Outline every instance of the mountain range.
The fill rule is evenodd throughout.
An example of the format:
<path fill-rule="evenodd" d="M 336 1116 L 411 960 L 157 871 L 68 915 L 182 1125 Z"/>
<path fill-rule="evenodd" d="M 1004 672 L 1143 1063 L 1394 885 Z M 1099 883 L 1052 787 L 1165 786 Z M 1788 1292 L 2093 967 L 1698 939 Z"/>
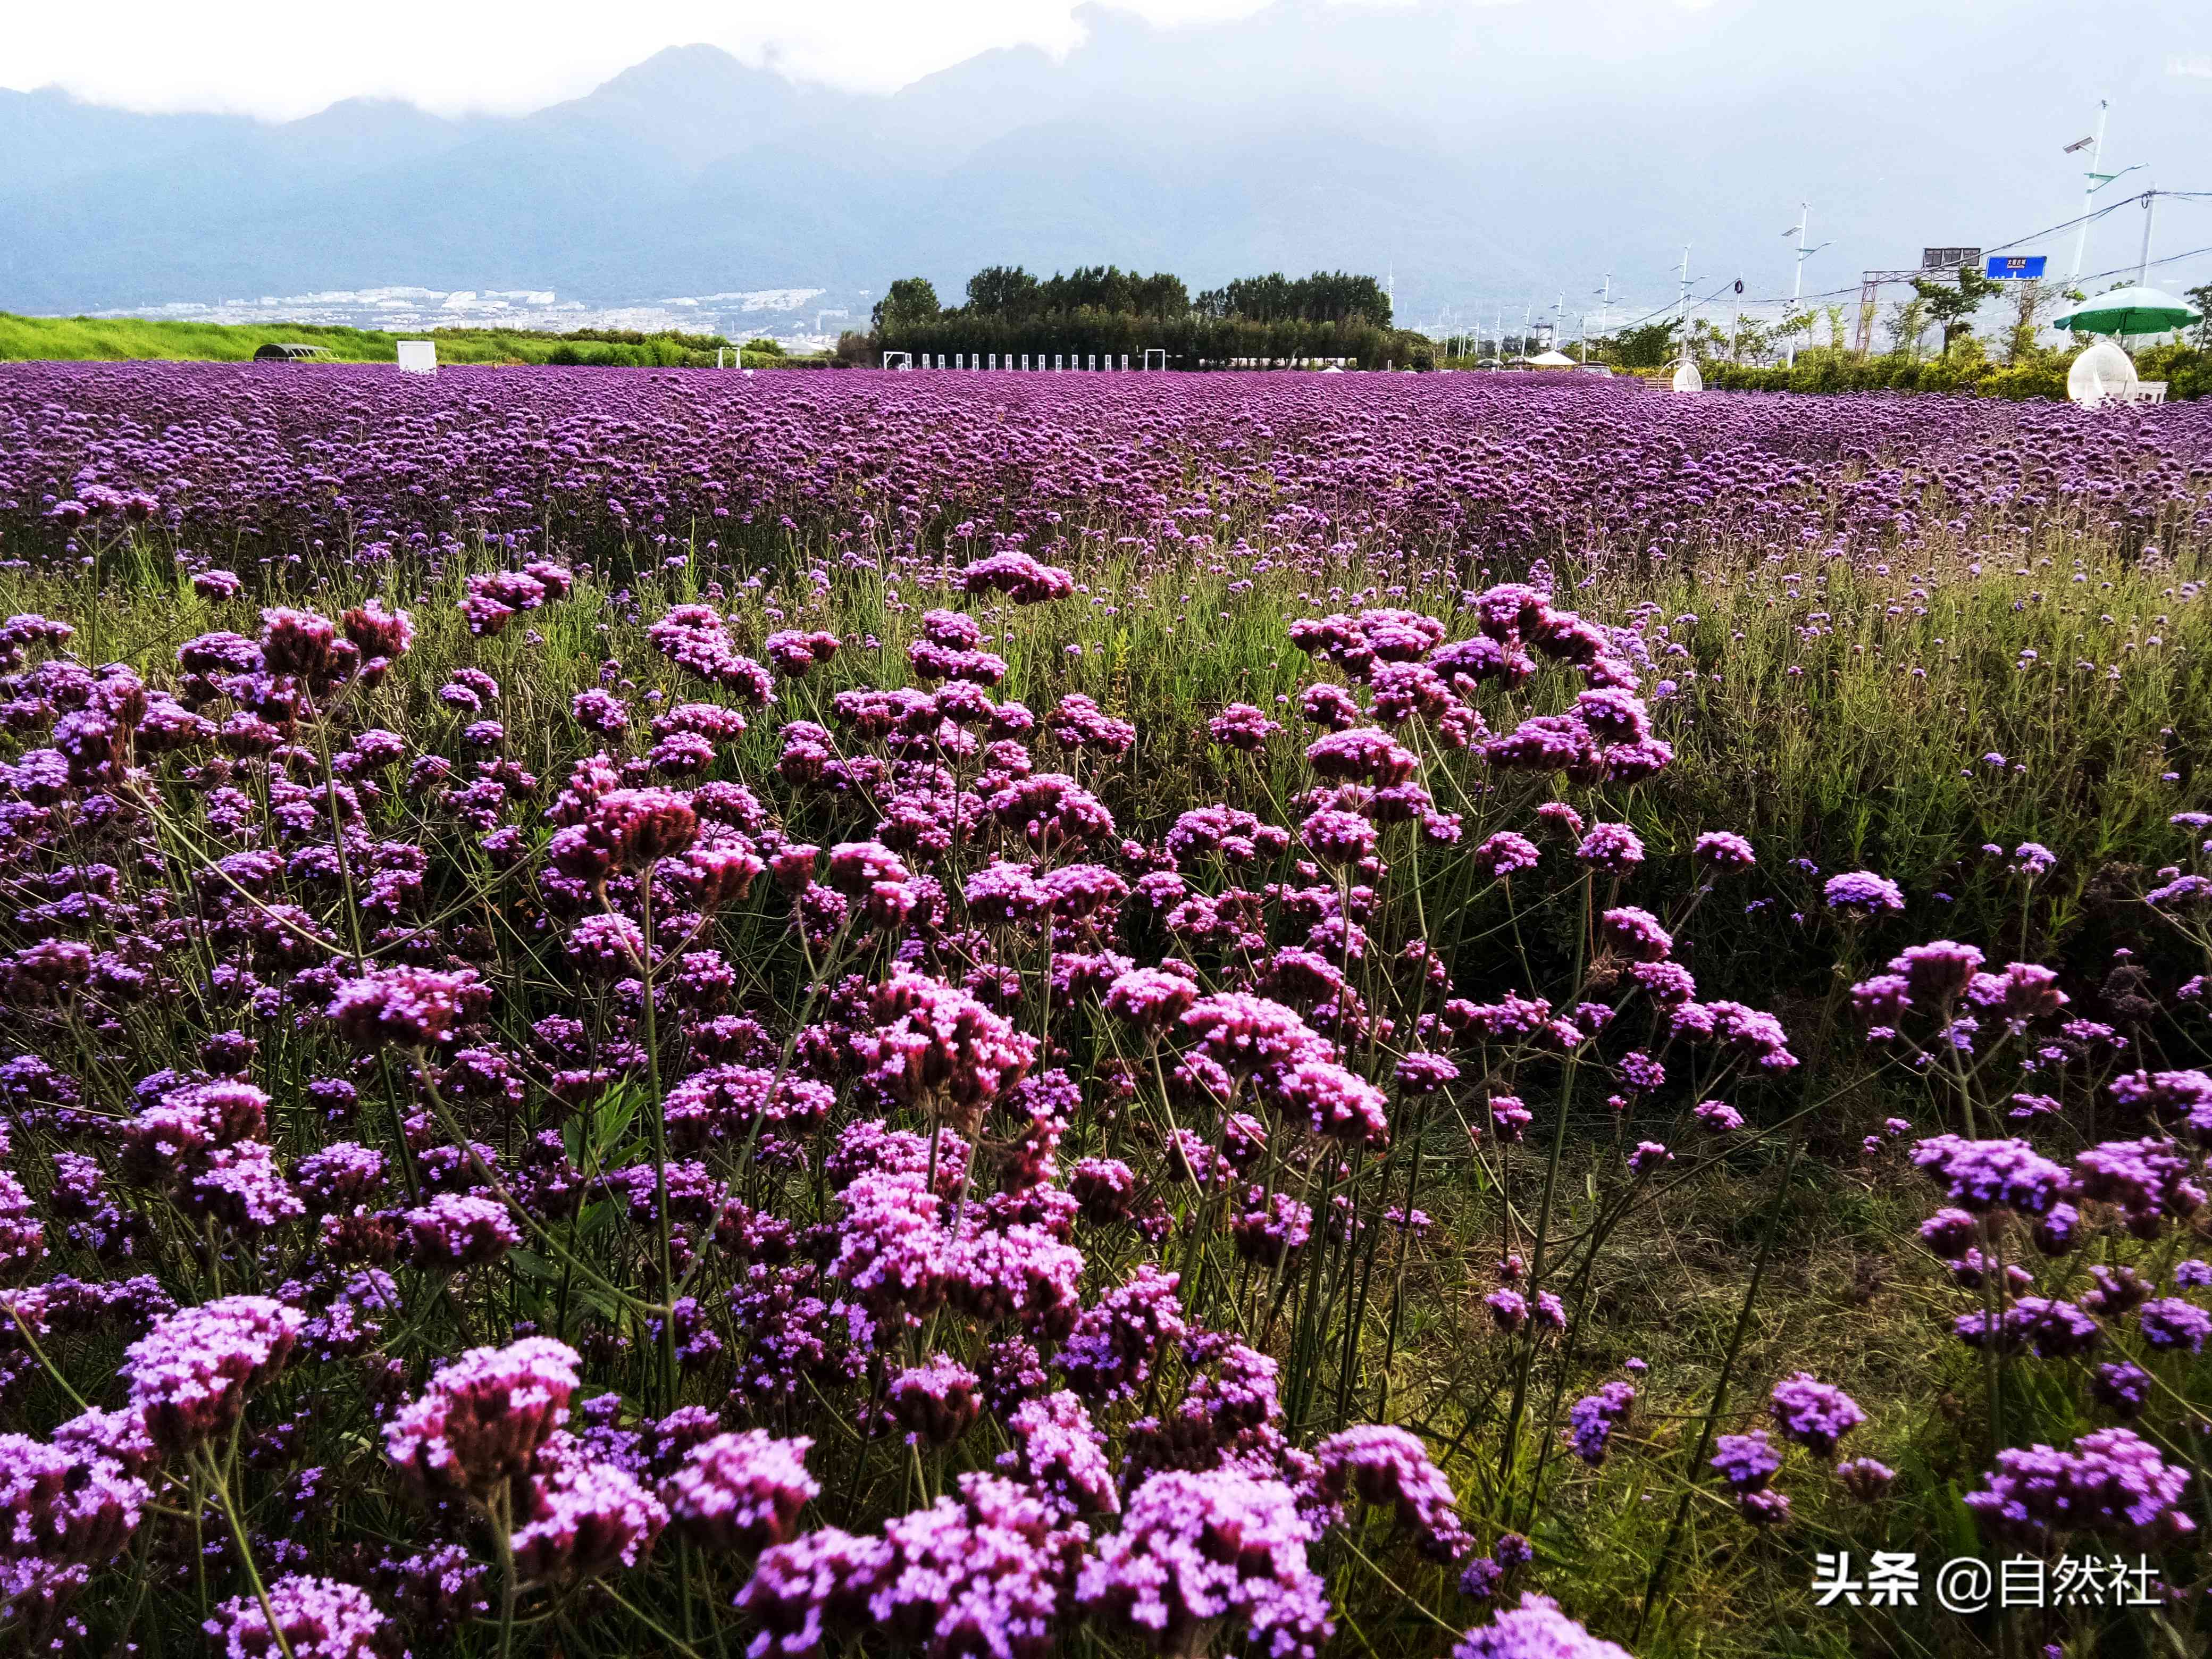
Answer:
<path fill-rule="evenodd" d="M 0 309 L 48 313 L 407 283 L 438 289 L 552 289 L 599 304 L 783 287 L 878 294 L 894 276 L 927 275 L 950 302 L 978 265 L 1109 263 L 1176 270 L 1196 288 L 1251 271 L 1347 267 L 1394 278 L 1401 321 L 1565 302 L 1571 320 L 1610 271 L 1615 307 L 1668 301 L 1684 243 L 1700 292 L 1741 275 L 1751 298 L 1787 294 L 1791 251 L 1778 235 L 1810 198 L 1814 241 L 1834 244 L 1808 266 L 1808 292 L 1851 289 L 1862 266 L 1912 264 L 1923 244 L 1998 244 L 2075 213 L 2080 164 L 2057 152 L 2091 125 L 2100 94 L 2116 100 L 2109 167 L 2139 159 L 2162 187 L 2212 189 L 2212 15 L 2196 0 L 2141 0 L 2109 46 L 2091 50 L 2081 33 L 2111 15 L 2074 0 L 1926 8 L 1915 0 L 1868 0 L 1848 15 L 1771 0 L 1720 0 L 1696 9 L 1604 0 L 1475 6 L 1431 0 L 1385 10 L 1280 0 L 1240 21 L 1166 29 L 1106 9 L 1085 11 L 1085 40 L 1061 58 L 1028 47 L 987 52 L 883 96 L 797 82 L 708 46 L 671 47 L 579 98 L 518 117 L 442 117 L 393 100 L 350 100 L 295 122 L 106 109 L 53 89 L 0 93 Z M 2212 214 L 2193 203 L 2161 210 L 2161 252 L 2212 242 Z M 2140 216 L 2131 210 L 2101 226 L 2090 266 L 2133 262 Z M 2069 265 L 2071 233 L 2034 245 Z"/>

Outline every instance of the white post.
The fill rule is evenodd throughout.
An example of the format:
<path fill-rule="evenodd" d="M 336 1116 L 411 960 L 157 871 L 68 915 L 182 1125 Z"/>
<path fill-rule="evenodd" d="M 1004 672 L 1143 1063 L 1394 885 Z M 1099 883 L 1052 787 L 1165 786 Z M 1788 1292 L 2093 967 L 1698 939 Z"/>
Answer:
<path fill-rule="evenodd" d="M 2140 287 L 2145 284 L 2150 258 L 2155 200 L 2159 192 L 2153 189 L 2144 192 L 2143 204 L 2145 214 L 2143 234 L 2136 285 Z"/>
<path fill-rule="evenodd" d="M 2100 99 L 2097 123 L 2091 151 L 2092 158 L 2086 177 L 2081 219 L 2077 233 L 2077 242 L 2069 287 L 2079 287 L 2086 256 L 2086 241 L 2093 198 L 2100 182 L 2099 173 L 2110 100 Z"/>

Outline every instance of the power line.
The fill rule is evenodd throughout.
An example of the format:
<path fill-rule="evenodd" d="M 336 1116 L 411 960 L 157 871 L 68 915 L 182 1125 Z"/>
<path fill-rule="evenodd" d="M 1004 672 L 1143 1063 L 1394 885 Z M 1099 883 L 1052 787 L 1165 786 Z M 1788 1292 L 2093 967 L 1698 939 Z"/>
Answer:
<path fill-rule="evenodd" d="M 2212 252 L 2212 243 L 2204 246 L 2144 262 L 2136 266 L 2124 265 L 2093 274 L 2083 280 L 2094 280 L 2097 277 L 2121 274 L 2133 269 L 2154 267 L 2189 258 Z"/>

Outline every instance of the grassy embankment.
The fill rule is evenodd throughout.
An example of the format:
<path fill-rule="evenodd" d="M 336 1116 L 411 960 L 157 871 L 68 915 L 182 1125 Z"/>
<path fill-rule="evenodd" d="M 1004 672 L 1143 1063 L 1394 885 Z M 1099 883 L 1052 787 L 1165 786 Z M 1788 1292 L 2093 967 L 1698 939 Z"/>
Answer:
<path fill-rule="evenodd" d="M 259 346 L 272 343 L 301 343 L 327 347 L 339 362 L 394 362 L 400 335 L 382 331 L 301 324 L 234 325 L 128 318 L 27 316 L 0 312 L 0 361 L 250 361 Z M 652 367 L 712 366 L 717 352 L 739 343 L 715 335 L 581 330 L 564 335 L 515 329 L 441 328 L 409 331 L 407 337 L 434 339 L 441 362 Z M 748 342 L 742 356 L 748 367 L 769 367 L 797 361 L 755 348 Z"/>

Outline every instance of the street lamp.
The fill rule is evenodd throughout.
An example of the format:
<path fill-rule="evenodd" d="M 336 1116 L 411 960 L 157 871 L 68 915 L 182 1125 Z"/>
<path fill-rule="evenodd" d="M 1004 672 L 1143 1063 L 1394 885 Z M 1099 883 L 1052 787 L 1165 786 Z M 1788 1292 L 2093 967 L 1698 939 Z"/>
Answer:
<path fill-rule="evenodd" d="M 1795 260 L 1791 313 L 1795 314 L 1802 297 L 1802 270 L 1805 260 L 1833 243 L 1823 243 L 1808 250 L 1804 243 L 1810 214 L 1808 204 L 1801 203 L 1801 218 L 1798 226 L 1782 234 L 1786 237 L 1795 234 L 1798 245 Z M 1794 368 L 1796 332 L 1793 330 L 1790 337 L 1787 366 Z"/>
<path fill-rule="evenodd" d="M 2062 153 L 2073 155 L 2087 148 L 2092 157 L 2085 175 L 2085 188 L 2069 288 L 2078 288 L 2086 259 L 2086 242 L 2094 195 L 2113 180 L 2143 166 L 2140 162 L 2108 174 L 2100 170 L 2110 100 L 2100 100 L 2096 127 L 2093 135 L 2067 146 Z"/>
<path fill-rule="evenodd" d="M 1691 246 L 1686 244 L 1680 263 L 1679 274 L 1680 291 L 1680 313 L 1678 328 L 1682 352 L 1686 357 L 1689 355 L 1689 300 L 1690 281 L 1687 271 Z"/>

